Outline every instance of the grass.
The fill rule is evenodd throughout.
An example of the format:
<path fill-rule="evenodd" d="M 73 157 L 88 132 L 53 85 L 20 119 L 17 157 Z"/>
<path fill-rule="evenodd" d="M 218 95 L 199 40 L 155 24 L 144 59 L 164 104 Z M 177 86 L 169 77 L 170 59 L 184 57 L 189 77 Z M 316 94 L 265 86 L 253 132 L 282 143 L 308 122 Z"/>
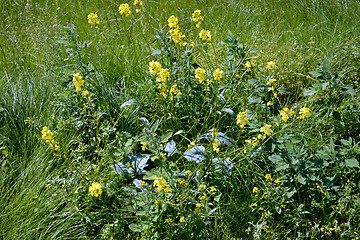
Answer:
<path fill-rule="evenodd" d="M 147 72 L 149 62 L 156 59 L 163 64 L 170 61 L 163 55 L 155 55 L 154 51 L 160 47 L 155 38 L 159 31 L 168 32 L 167 19 L 172 15 L 178 16 L 185 35 L 196 38 L 190 16 L 194 10 L 201 9 L 204 17 L 203 27 L 212 31 L 212 46 L 194 53 L 195 62 L 212 72 L 219 66 L 226 55 L 226 47 L 220 44 L 230 31 L 246 46 L 258 50 L 246 56 L 256 60 L 256 67 L 262 72 L 268 61 L 275 61 L 278 69 L 274 77 L 292 93 L 280 95 L 282 106 L 294 106 L 300 108 L 307 98 L 302 94 L 317 80 L 308 73 L 322 63 L 325 56 L 329 57 L 333 72 L 345 73 L 339 85 L 351 84 L 356 92 L 359 73 L 359 38 L 360 4 L 357 0 L 295 1 L 237 1 L 201 0 L 169 1 L 164 0 L 144 1 L 144 8 L 136 21 L 130 21 L 117 13 L 120 2 L 109 0 L 48 1 L 26 2 L 3 0 L 0 9 L 3 19 L 0 23 L 0 173 L 0 235 L 2 239 L 64 239 L 99 238 L 106 224 L 115 224 L 108 228 L 120 232 L 122 238 L 140 239 L 142 234 L 130 232 L 128 224 L 135 223 L 135 209 L 117 201 L 113 195 L 109 195 L 108 204 L 96 202 L 80 194 L 60 190 L 67 180 L 63 173 L 70 169 L 72 154 L 90 159 L 91 164 L 98 166 L 97 174 L 103 161 L 110 165 L 118 152 L 112 148 L 123 141 L 124 132 L 131 134 L 135 150 L 147 136 L 138 117 L 146 117 L 152 124 L 161 119 L 156 137 L 181 130 L 185 132 L 173 137 L 180 151 L 185 151 L 189 143 L 213 127 L 217 127 L 237 140 L 238 148 L 226 148 L 223 158 L 229 157 L 235 166 L 231 177 L 222 176 L 213 180 L 222 187 L 222 199 L 214 204 L 218 209 L 218 214 L 209 218 L 214 231 L 208 231 L 208 238 L 218 239 L 256 238 L 256 229 L 267 220 L 275 224 L 270 231 L 282 233 L 277 237 L 284 239 L 299 230 L 303 239 L 312 226 L 290 226 L 287 218 L 273 220 L 260 215 L 249 207 L 254 201 L 252 191 L 255 186 L 268 186 L 263 176 L 270 171 L 274 172 L 274 166 L 267 158 L 273 154 L 268 148 L 257 158 L 244 156 L 240 149 L 250 132 L 239 134 L 230 115 L 217 115 L 220 106 L 230 107 L 236 112 L 243 110 L 242 92 L 229 93 L 230 85 L 221 90 L 228 101 L 225 105 L 216 96 L 211 105 L 206 100 L 194 102 L 190 95 L 188 101 L 180 105 L 172 105 L 158 97 L 153 79 Z M 352 99 L 343 98 L 339 90 L 335 95 L 338 104 L 334 108 L 341 116 L 341 123 L 322 113 L 323 106 L 314 104 L 316 99 L 307 103 L 319 112 L 313 118 L 318 125 L 305 124 L 297 127 L 307 132 L 302 135 L 292 132 L 278 138 L 285 142 L 294 135 L 310 144 L 308 155 L 309 159 L 334 140 L 339 152 L 343 141 L 351 137 L 358 143 L 358 117 L 356 110 L 351 110 L 358 102 L 358 95 Z M 97 131 L 70 125 L 62 128 L 58 124 L 66 114 L 60 110 L 62 106 L 71 112 L 69 105 L 75 98 L 61 86 L 71 83 L 72 72 L 85 72 L 96 102 L 94 120 L 84 120 L 83 115 L 70 115 L 73 121 L 90 123 Z M 54 136 L 61 136 L 60 141 L 64 156 L 59 159 L 41 139 L 42 126 L 60 130 Z M 61 40 L 69 40 L 69 32 L 64 27 L 74 26 L 74 39 L 78 44 L 90 39 L 91 43 L 86 49 L 76 49 L 75 58 L 69 57 L 69 49 L 74 46 L 61 44 Z M 316 222 L 301 209 L 301 203 L 308 204 L 304 199 L 294 204 L 295 212 L 293 216 L 301 224 Z M 86 15 L 96 11 L 101 21 L 99 29 L 89 26 Z M 85 153 L 74 150 L 88 133 L 91 150 Z M 180 158 L 170 160 L 180 169 L 198 167 Z M 260 127 L 271 117 L 254 113 L 253 121 Z M 114 206 L 123 208 L 124 213 L 117 212 L 112 219 L 108 214 Z M 138 103 L 126 110 L 121 105 L 132 98 Z M 347 161 L 360 155 L 341 150 Z M 55 190 L 46 190 L 45 185 L 57 178 Z M 284 149 L 282 154 L 295 157 L 297 153 Z M 119 195 L 136 205 L 125 191 Z M 130 186 L 130 181 L 119 180 L 119 186 Z M 331 170 L 322 170 L 316 173 L 318 178 L 324 174 Z M 65 101 L 59 101 L 56 94 L 67 96 Z M 267 203 L 266 209 L 275 209 L 274 203 Z M 319 99 L 327 99 L 325 91 L 319 94 Z M 98 180 L 106 182 L 107 177 L 97 175 Z M 352 173 L 349 179 L 358 180 L 358 175 Z M 250 228 L 254 231 L 251 236 L 245 232 Z M 296 143 L 286 145 L 296 149 Z M 306 192 L 303 187 L 299 187 L 298 192 Z M 353 197 L 359 188 L 354 187 Z M 153 161 L 154 169 L 160 167 Z M 269 233 L 261 236 L 275 237 Z M 221 178 L 228 180 L 222 184 Z M 333 213 L 323 213 L 328 216 Z"/>

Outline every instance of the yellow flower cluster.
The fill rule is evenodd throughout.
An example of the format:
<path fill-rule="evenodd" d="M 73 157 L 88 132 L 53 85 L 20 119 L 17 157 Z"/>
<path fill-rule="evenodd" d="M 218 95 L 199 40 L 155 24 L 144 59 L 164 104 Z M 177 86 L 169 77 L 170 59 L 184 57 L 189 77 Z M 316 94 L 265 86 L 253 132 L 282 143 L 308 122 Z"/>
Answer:
<path fill-rule="evenodd" d="M 253 59 L 249 60 L 251 61 L 246 61 L 245 66 L 249 72 L 253 70 L 251 69 L 255 67 L 255 60 Z"/>
<path fill-rule="evenodd" d="M 159 192 L 163 191 L 165 192 L 169 192 L 170 187 L 171 186 L 167 184 L 165 179 L 162 178 L 164 177 L 157 177 L 154 181 L 154 186 L 157 187 L 157 191 Z"/>
<path fill-rule="evenodd" d="M 270 69 L 275 69 L 276 67 L 276 63 L 272 61 L 271 61 L 267 63 L 267 68 Z"/>
<path fill-rule="evenodd" d="M 208 30 L 202 29 L 199 34 L 200 38 L 204 41 L 208 41 L 211 42 L 211 35 L 210 30 Z"/>
<path fill-rule="evenodd" d="M 171 218 L 169 218 L 166 220 L 169 225 L 171 225 L 172 222 L 173 224 L 173 219 Z"/>
<path fill-rule="evenodd" d="M 92 25 L 92 26 L 96 26 L 96 28 L 98 28 L 97 25 L 101 24 L 100 23 L 100 20 L 98 19 L 98 15 L 93 13 L 90 13 L 88 16 L 88 23 Z"/>
<path fill-rule="evenodd" d="M 199 28 L 203 20 L 204 20 L 202 16 L 201 17 L 201 13 L 202 15 L 201 10 L 197 9 L 197 11 L 196 9 L 192 15 L 192 19 L 196 24 L 197 22 L 196 27 Z"/>
<path fill-rule="evenodd" d="M 219 81 L 220 81 L 223 76 L 223 71 L 219 69 L 221 68 L 217 68 L 213 73 L 214 80 Z"/>
<path fill-rule="evenodd" d="M 249 123 L 248 117 L 247 119 L 248 114 L 244 112 L 239 112 L 239 114 L 237 116 L 236 121 L 237 119 L 236 124 L 240 124 L 240 127 L 243 128 L 245 128 L 243 127 Z"/>
<path fill-rule="evenodd" d="M 216 138 L 212 144 L 213 146 L 213 150 L 217 153 L 219 153 L 220 149 L 219 147 L 220 145 L 220 141 L 217 139 Z"/>
<path fill-rule="evenodd" d="M 182 94 L 178 89 L 176 84 L 172 85 L 170 89 L 168 89 L 168 87 L 166 83 L 168 78 L 170 77 L 170 73 L 168 69 L 166 68 L 162 68 L 161 64 L 157 61 L 153 61 L 149 63 L 149 70 L 151 74 L 155 75 L 157 74 L 156 82 L 160 83 L 161 84 L 157 87 L 161 92 L 162 96 L 166 99 L 169 95 L 170 96 L 170 100 L 173 100 L 173 97 L 177 95 L 181 95 Z"/>
<path fill-rule="evenodd" d="M 180 217 L 180 223 L 181 223 L 185 222 L 185 218 L 184 217 Z"/>
<path fill-rule="evenodd" d="M 78 92 L 81 91 L 81 87 L 84 85 L 85 81 L 84 82 L 82 75 L 81 77 L 80 73 L 74 73 L 73 76 L 73 82 L 75 86 L 77 92 L 78 90 Z"/>
<path fill-rule="evenodd" d="M 178 181 L 180 185 L 185 185 L 186 184 L 186 180 L 183 178 L 179 178 L 179 180 Z"/>
<path fill-rule="evenodd" d="M 160 70 L 161 68 L 161 64 L 157 61 L 153 61 L 149 63 L 149 70 L 152 75 L 156 75 Z"/>
<path fill-rule="evenodd" d="M 197 68 L 195 71 L 195 78 L 198 79 L 200 84 L 202 84 L 205 80 L 206 71 L 205 70 L 201 68 Z"/>
<path fill-rule="evenodd" d="M 265 126 L 261 127 L 260 132 L 263 132 L 265 135 L 269 136 L 271 135 L 272 131 L 271 129 L 272 125 L 266 124 Z"/>
<path fill-rule="evenodd" d="M 53 141 L 53 137 L 54 133 L 49 130 L 48 127 L 43 127 L 42 132 L 41 130 L 42 134 L 42 139 L 44 139 L 48 144 L 49 142 L 50 147 L 54 149 L 56 151 L 57 151 L 61 148 L 59 146 L 55 141 L 54 139 Z"/>
<path fill-rule="evenodd" d="M 89 188 L 89 191 L 92 196 L 99 197 L 102 193 L 102 187 L 98 182 L 94 182 Z"/>
<path fill-rule="evenodd" d="M 303 107 L 302 109 L 301 107 L 299 114 L 300 112 L 300 116 L 297 118 L 303 119 L 308 118 L 310 115 L 311 110 L 309 108 Z"/>
<path fill-rule="evenodd" d="M 148 143 L 146 142 L 141 142 L 142 147 L 141 147 L 143 151 L 146 151 L 148 148 Z"/>
<path fill-rule="evenodd" d="M 281 110 L 280 114 L 281 116 L 283 121 L 286 122 L 288 121 L 289 117 L 290 117 L 296 113 L 292 110 L 288 108 L 285 108 Z"/>
<path fill-rule="evenodd" d="M 171 28 L 169 32 L 170 36 L 170 37 L 174 42 L 179 44 L 181 46 L 186 46 L 187 44 L 187 42 L 184 42 L 182 39 L 186 37 L 181 31 L 181 29 L 179 25 L 178 24 L 178 20 L 175 16 L 171 16 L 168 20 L 168 24 L 170 28 Z"/>
<path fill-rule="evenodd" d="M 135 7 L 137 5 L 142 6 L 143 5 L 143 1 L 139 0 L 135 0 L 134 3 Z M 139 13 L 140 11 L 140 9 L 136 9 L 136 13 Z"/>
<path fill-rule="evenodd" d="M 118 10 L 121 15 L 126 15 L 124 16 L 129 17 L 132 13 L 130 9 L 130 6 L 126 3 L 120 5 Z"/>

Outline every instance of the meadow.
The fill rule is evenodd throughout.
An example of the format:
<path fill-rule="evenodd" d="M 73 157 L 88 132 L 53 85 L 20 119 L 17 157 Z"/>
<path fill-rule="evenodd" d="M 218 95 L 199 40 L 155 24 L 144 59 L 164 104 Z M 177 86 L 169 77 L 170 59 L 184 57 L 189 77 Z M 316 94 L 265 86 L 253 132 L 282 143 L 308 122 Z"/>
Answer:
<path fill-rule="evenodd" d="M 44 0 L 32 1 L 0 0 L 0 201 L 0 239 L 314 239 L 360 239 L 360 104 L 359 91 L 360 67 L 360 0 L 299 0 L 295 1 L 275 0 L 178 0 L 125 1 L 103 0 Z"/>

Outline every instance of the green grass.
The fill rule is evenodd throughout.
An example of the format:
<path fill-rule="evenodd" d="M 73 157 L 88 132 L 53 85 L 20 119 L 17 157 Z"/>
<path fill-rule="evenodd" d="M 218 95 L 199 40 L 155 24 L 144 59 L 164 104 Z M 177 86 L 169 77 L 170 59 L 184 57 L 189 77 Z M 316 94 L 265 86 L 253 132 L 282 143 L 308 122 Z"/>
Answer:
<path fill-rule="evenodd" d="M 55 105 L 59 103 L 54 93 L 65 90 L 61 86 L 72 72 L 86 72 L 98 105 L 97 114 L 108 111 L 109 118 L 99 118 L 98 125 L 110 123 L 106 127 L 113 127 L 118 137 L 125 131 L 140 138 L 142 131 L 140 117 L 146 117 L 151 123 L 161 120 L 157 135 L 161 135 L 171 131 L 185 130 L 183 134 L 173 137 L 184 152 L 189 143 L 183 136 L 192 140 L 215 126 L 219 126 L 242 144 L 249 133 L 241 135 L 231 126 L 232 118 L 224 114 L 219 117 L 216 112 L 221 104 L 217 99 L 210 107 L 207 102 L 197 103 L 189 101 L 186 107 L 171 109 L 171 105 L 157 97 L 156 87 L 147 72 L 149 62 L 156 59 L 162 63 L 169 61 L 163 56 L 151 55 L 160 45 L 154 40 L 158 30 L 167 31 L 167 19 L 172 15 L 178 17 L 182 28 L 188 37 L 198 38 L 190 17 L 194 10 L 201 9 L 204 17 L 203 27 L 212 31 L 212 47 L 194 54 L 197 63 L 212 71 L 223 64 L 221 59 L 226 55 L 226 48 L 218 42 L 225 40 L 229 30 L 246 46 L 257 49 L 248 57 L 255 58 L 258 69 L 264 69 L 268 61 L 275 61 L 278 67 L 275 76 L 281 85 L 291 89 L 291 94 L 281 94 L 282 105 L 300 107 L 306 99 L 303 94 L 316 80 L 308 74 L 327 56 L 330 60 L 333 72 L 346 72 L 340 84 L 351 84 L 356 91 L 360 73 L 359 60 L 360 2 L 355 0 L 339 1 L 332 0 L 320 1 L 268 1 L 202 0 L 170 1 L 164 0 L 144 1 L 144 9 L 136 22 L 131 22 L 118 14 L 119 1 L 107 0 L 50 1 L 42 0 L 27 3 L 23 1 L 3 0 L 0 6 L 0 64 L 0 180 L 0 238 L 5 239 L 64 239 L 97 238 L 104 224 L 115 222 L 108 219 L 100 220 L 111 209 L 110 205 L 103 206 L 103 213 L 99 210 L 99 222 L 90 227 L 83 216 L 72 206 L 83 207 L 82 203 L 69 198 L 69 193 L 46 189 L 46 185 L 57 176 L 61 176 L 69 166 L 71 157 L 67 156 L 59 160 L 41 139 L 41 130 L 44 125 L 56 130 L 63 114 Z M 210 231 L 209 238 L 215 239 L 250 238 L 245 232 L 253 212 L 249 207 L 252 202 L 251 192 L 254 186 L 266 186 L 263 176 L 274 168 L 268 160 L 271 153 L 267 152 L 259 158 L 246 158 L 238 148 L 222 154 L 236 164 L 232 176 L 224 186 L 222 200 L 215 205 L 220 209 L 211 219 L 215 231 Z M 310 101 L 311 107 L 320 111 L 313 120 L 319 125 L 304 124 L 298 129 L 311 129 L 301 136 L 302 141 L 308 141 L 313 154 L 331 141 L 331 136 L 335 136 L 335 144 L 341 147 L 340 141 L 349 137 L 359 142 L 356 111 L 349 110 L 353 104 L 359 103 L 357 98 L 344 100 L 340 95 L 336 95 L 339 104 L 334 107 L 342 115 L 342 123 L 334 123 L 331 116 L 320 115 L 322 107 Z M 71 59 L 66 52 L 69 47 L 61 44 L 59 40 L 68 38 L 68 34 L 64 28 L 72 25 L 77 42 L 91 41 L 91 46 L 79 50 L 81 58 Z M 82 134 L 71 128 L 55 134 L 61 136 L 60 142 L 64 155 L 73 151 Z M 115 150 L 110 147 L 117 144 L 99 137 L 97 146 L 103 150 L 88 156 L 101 166 L 101 158 L 110 163 Z M 129 231 L 128 224 L 134 221 L 134 210 L 125 209 L 123 214 L 119 214 L 119 229 L 123 230 L 122 237 L 132 239 L 141 237 Z M 232 95 L 225 91 L 224 96 L 233 98 L 229 105 L 237 112 L 243 109 L 241 102 L 235 102 L 242 97 L 241 91 Z M 87 21 L 87 15 L 92 12 L 97 13 L 101 22 L 98 30 L 91 26 Z M 292 226 L 283 226 L 280 219 L 272 229 L 279 229 L 282 237 L 291 236 Z M 121 107 L 124 102 L 134 98 L 139 103 L 128 112 Z M 180 168 L 195 167 L 185 161 L 171 158 Z M 304 235 L 307 230 L 305 226 L 299 228 Z M 349 159 L 359 156 L 348 153 Z M 326 99 L 325 91 L 319 98 Z M 186 116 L 186 111 L 192 111 L 192 115 Z M 26 123 L 29 117 L 32 123 Z"/>

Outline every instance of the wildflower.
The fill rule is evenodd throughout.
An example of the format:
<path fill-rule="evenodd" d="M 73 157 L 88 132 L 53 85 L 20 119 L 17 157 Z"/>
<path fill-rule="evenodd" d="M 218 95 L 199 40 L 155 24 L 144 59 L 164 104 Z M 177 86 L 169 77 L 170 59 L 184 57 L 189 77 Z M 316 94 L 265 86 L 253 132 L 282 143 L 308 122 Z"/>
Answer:
<path fill-rule="evenodd" d="M 75 86 L 76 90 L 77 91 L 81 91 L 81 87 L 83 86 L 85 81 L 81 79 L 83 79 L 83 77 L 79 74 L 81 73 L 74 73 L 73 76 L 73 82 Z"/>
<path fill-rule="evenodd" d="M 153 61 L 149 63 L 149 70 L 152 75 L 153 75 L 157 74 L 160 70 L 162 66 L 161 65 L 158 61 Z"/>
<path fill-rule="evenodd" d="M 276 179 L 275 182 L 275 184 L 278 184 L 282 181 L 280 179 Z"/>
<path fill-rule="evenodd" d="M 206 198 L 206 196 L 202 196 L 199 198 L 202 203 Z"/>
<path fill-rule="evenodd" d="M 212 132 L 212 138 L 214 138 L 218 136 L 218 133 L 215 127 L 214 129 L 213 127 Z"/>
<path fill-rule="evenodd" d="M 94 182 L 89 188 L 89 191 L 92 196 L 99 197 L 102 193 L 102 187 L 98 182 Z"/>
<path fill-rule="evenodd" d="M 197 11 L 196 9 L 192 15 L 192 20 L 197 23 L 196 26 L 198 28 L 199 28 L 203 20 L 204 20 L 202 16 L 201 15 L 201 10 L 197 9 Z"/>
<path fill-rule="evenodd" d="M 160 192 L 165 189 L 163 188 L 167 188 L 168 185 L 167 184 L 165 179 L 162 178 L 164 177 L 158 177 L 154 180 L 154 184 L 153 185 L 157 187 L 158 192 Z"/>
<path fill-rule="evenodd" d="M 223 71 L 218 68 L 214 71 L 213 75 L 214 79 L 214 80 L 219 81 L 221 80 L 223 73 Z"/>
<path fill-rule="evenodd" d="M 265 176 L 266 180 L 270 181 L 271 180 L 272 180 L 271 174 L 266 174 Z"/>
<path fill-rule="evenodd" d="M 218 190 L 214 187 L 210 187 L 210 192 L 216 192 Z"/>
<path fill-rule="evenodd" d="M 198 79 L 200 84 L 202 84 L 205 80 L 206 71 L 205 70 L 201 68 L 197 68 L 195 71 L 195 78 Z"/>
<path fill-rule="evenodd" d="M 168 24 L 170 28 L 176 28 L 178 25 L 178 20 L 175 16 L 171 16 L 168 20 Z"/>
<path fill-rule="evenodd" d="M 202 29 L 199 34 L 200 38 L 205 41 L 209 41 L 209 42 L 211 41 L 211 37 L 210 30 L 208 30 Z"/>
<path fill-rule="evenodd" d="M 256 187 L 254 187 L 252 191 L 252 193 L 257 193 L 259 189 Z"/>
<path fill-rule="evenodd" d="M 286 206 L 284 203 L 282 206 L 281 204 L 281 208 L 284 208 L 285 210 Z"/>
<path fill-rule="evenodd" d="M 119 7 L 119 9 L 118 9 L 121 15 L 126 15 L 124 16 L 129 17 L 131 14 L 132 13 L 128 4 L 126 2 L 125 4 L 121 4 Z"/>
<path fill-rule="evenodd" d="M 83 96 L 85 97 L 90 93 L 86 90 L 82 92 Z"/>
<path fill-rule="evenodd" d="M 312 111 L 308 108 L 304 107 L 302 108 L 301 108 L 299 113 L 300 113 L 301 116 L 298 117 L 301 119 L 302 119 L 306 118 L 310 116 L 310 111 Z"/>
<path fill-rule="evenodd" d="M 220 149 L 219 147 L 220 143 L 220 140 L 216 139 L 215 138 L 213 145 L 213 150 L 217 153 L 219 153 Z"/>
<path fill-rule="evenodd" d="M 261 127 L 260 132 L 262 132 L 266 135 L 270 136 L 272 131 L 271 129 L 272 125 L 266 124 L 265 126 Z"/>
<path fill-rule="evenodd" d="M 277 80 L 275 79 L 269 79 L 271 80 L 267 81 L 267 85 L 271 85 L 275 83 Z"/>
<path fill-rule="evenodd" d="M 197 203 L 196 206 L 196 208 L 200 208 L 204 206 L 203 205 L 202 203 Z"/>
<path fill-rule="evenodd" d="M 287 121 L 289 118 L 290 117 L 296 113 L 292 110 L 287 108 L 285 108 L 281 110 L 280 114 L 282 118 L 283 121 L 286 122 L 287 122 Z"/>
<path fill-rule="evenodd" d="M 246 61 L 245 66 L 250 73 L 251 69 L 251 68 L 255 67 L 255 60 L 253 59 L 249 60 L 251 61 Z"/>
<path fill-rule="evenodd" d="M 99 23 L 100 25 L 100 22 L 98 18 L 98 15 L 93 13 L 90 13 L 88 16 L 88 23 L 94 26 L 98 25 Z"/>
<path fill-rule="evenodd" d="M 257 207 L 258 206 L 257 203 L 253 203 L 250 207 Z"/>
<path fill-rule="evenodd" d="M 142 6 L 143 5 L 143 1 L 139 0 L 135 0 L 134 3 L 134 5 L 137 5 Z"/>
<path fill-rule="evenodd" d="M 274 86 L 270 87 L 269 86 L 268 91 L 274 91 Z"/>
<path fill-rule="evenodd" d="M 169 90 L 170 94 L 178 95 L 181 95 L 182 94 L 178 89 L 176 84 L 174 85 L 172 85 L 170 91 Z M 172 98 L 171 99 L 172 101 Z"/>
<path fill-rule="evenodd" d="M 274 98 L 277 98 L 278 94 L 277 96 L 277 93 L 273 92 Z"/>
<path fill-rule="evenodd" d="M 144 150 L 145 152 L 148 148 L 148 143 L 146 142 L 141 142 L 143 152 Z"/>
<path fill-rule="evenodd" d="M 206 185 L 205 184 L 201 184 L 200 183 L 199 188 L 204 189 L 206 188 Z"/>
<path fill-rule="evenodd" d="M 180 217 L 180 223 L 181 223 L 185 222 L 185 218 L 184 217 Z"/>
<path fill-rule="evenodd" d="M 190 45 L 192 48 L 195 44 L 195 42 L 192 42 Z"/>
<path fill-rule="evenodd" d="M 252 140 L 250 139 L 245 140 L 245 142 L 251 146 L 253 147 L 251 148 L 255 148 L 259 143 L 259 140 L 256 138 L 254 136 Z"/>
<path fill-rule="evenodd" d="M 42 134 L 43 134 L 42 137 L 46 142 L 50 142 L 52 140 L 52 136 L 55 134 L 49 130 L 48 127 L 43 127 Z"/>
<path fill-rule="evenodd" d="M 237 119 L 236 124 L 240 124 L 241 129 L 242 128 L 249 123 L 249 121 L 247 117 L 249 115 L 245 112 L 239 112 L 239 114 L 237 116 L 236 121 Z"/>
<path fill-rule="evenodd" d="M 187 37 L 181 32 L 181 30 L 180 26 L 176 25 L 176 27 L 169 30 L 171 31 L 169 31 L 170 37 L 174 42 L 180 44 L 178 45 L 183 45 L 182 41 L 182 37 L 183 38 Z M 170 24 L 169 25 L 170 27 Z"/>
<path fill-rule="evenodd" d="M 158 199 L 155 201 L 156 206 L 157 205 L 159 205 L 161 201 Z"/>
<path fill-rule="evenodd" d="M 188 148 L 194 147 L 195 146 L 195 142 L 193 140 L 188 146 Z M 190 171 L 188 169 L 187 173 L 189 171 L 190 173 L 189 174 L 192 172 Z"/>
<path fill-rule="evenodd" d="M 162 67 L 159 71 L 158 76 L 160 76 L 156 78 L 156 81 L 159 82 L 165 83 L 167 78 L 171 77 L 170 76 L 170 73 L 168 69 L 166 68 L 163 69 Z"/>
<path fill-rule="evenodd" d="M 267 67 L 268 69 L 272 69 L 276 68 L 276 63 L 272 61 L 271 61 L 267 63 Z"/>
<path fill-rule="evenodd" d="M 272 100 L 271 102 L 270 100 L 267 104 L 267 106 L 272 106 L 273 104 Z"/>
<path fill-rule="evenodd" d="M 169 225 L 171 225 L 171 224 L 173 221 L 173 219 L 171 218 L 169 218 L 166 220 Z"/>
<path fill-rule="evenodd" d="M 184 185 L 185 185 L 186 181 L 184 178 L 181 178 L 178 180 L 179 184 Z"/>
<path fill-rule="evenodd" d="M 140 9 L 137 9 L 135 10 L 137 14 L 138 13 L 140 12 Z"/>
<path fill-rule="evenodd" d="M 185 173 L 186 175 L 190 175 L 191 173 L 190 169 L 189 171 L 188 169 Z"/>

